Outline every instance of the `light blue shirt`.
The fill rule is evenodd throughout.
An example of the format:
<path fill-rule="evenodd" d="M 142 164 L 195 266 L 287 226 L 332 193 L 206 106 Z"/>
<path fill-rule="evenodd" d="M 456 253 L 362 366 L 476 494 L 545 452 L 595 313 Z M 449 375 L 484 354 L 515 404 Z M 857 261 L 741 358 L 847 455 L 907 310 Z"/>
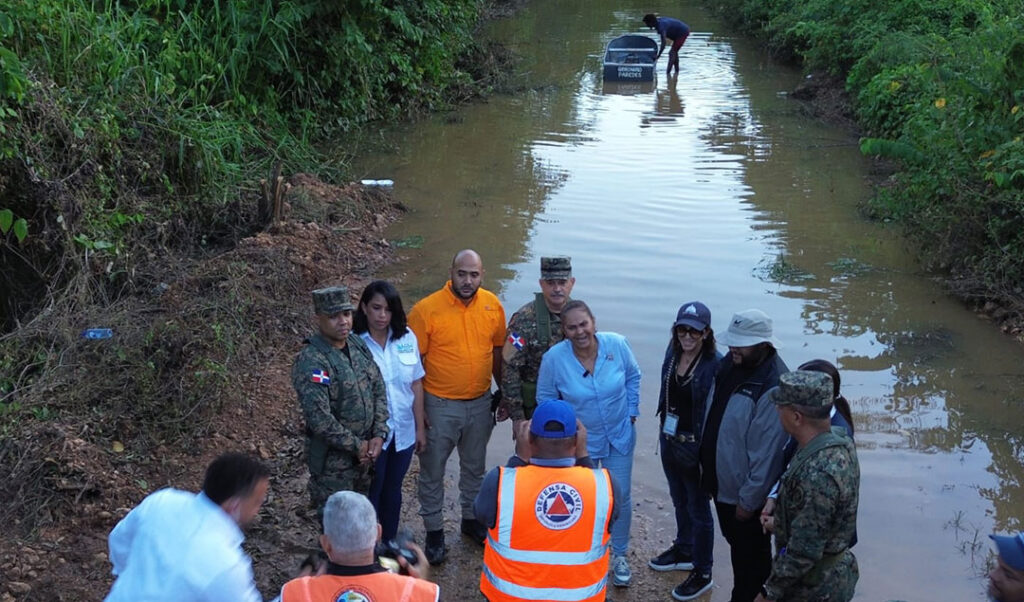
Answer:
<path fill-rule="evenodd" d="M 639 415 L 640 368 L 625 338 L 618 334 L 609 332 L 597 332 L 598 351 L 593 374 L 584 375 L 585 369 L 573 353 L 570 340 L 566 339 L 551 347 L 543 356 L 538 378 L 537 391 L 538 402 L 561 398 L 572 405 L 577 417 L 587 430 L 587 449 L 590 456 L 596 460 L 609 456 L 612 447 L 621 454 L 631 453 L 634 442 L 631 418 Z"/>
<path fill-rule="evenodd" d="M 217 601 L 262 602 L 262 598 L 254 585 L 250 559 L 241 548 L 244 536 L 234 520 L 203 493 L 195 494 L 174 489 L 163 489 L 150 495 L 119 522 L 109 535 L 109 556 L 117 579 L 105 600 L 109 602 L 131 602 L 144 600 L 148 602 L 213 602 Z"/>
<path fill-rule="evenodd" d="M 370 350 L 386 385 L 389 415 L 387 422 L 389 429 L 388 439 L 384 443 L 385 449 L 394 438 L 396 451 L 402 451 L 415 444 L 416 426 L 413 410 L 414 396 L 412 385 L 415 381 L 422 379 L 425 373 L 422 364 L 416 337 L 410 328 L 406 330 L 406 334 L 397 340 L 391 339 L 392 332 L 389 328 L 386 344 L 383 348 L 374 340 L 368 331 L 360 334 Z"/>

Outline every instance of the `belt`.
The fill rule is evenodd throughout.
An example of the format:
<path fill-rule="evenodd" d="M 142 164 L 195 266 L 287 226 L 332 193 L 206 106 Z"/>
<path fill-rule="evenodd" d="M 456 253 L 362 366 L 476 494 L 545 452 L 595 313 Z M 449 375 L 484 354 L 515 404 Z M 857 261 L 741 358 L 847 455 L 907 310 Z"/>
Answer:
<path fill-rule="evenodd" d="M 694 434 L 688 433 L 685 434 L 681 433 L 674 435 L 669 435 L 662 433 L 662 436 L 670 440 L 677 441 L 683 443 L 693 443 L 698 442 Z"/>

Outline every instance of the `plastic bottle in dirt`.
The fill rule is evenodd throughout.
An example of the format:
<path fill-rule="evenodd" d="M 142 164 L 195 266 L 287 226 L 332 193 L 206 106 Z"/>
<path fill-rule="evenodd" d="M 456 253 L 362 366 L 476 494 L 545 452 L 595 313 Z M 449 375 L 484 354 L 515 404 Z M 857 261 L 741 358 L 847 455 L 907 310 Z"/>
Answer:
<path fill-rule="evenodd" d="M 85 330 L 81 333 L 82 338 L 93 340 L 108 339 L 112 337 L 113 335 L 112 329 L 106 328 L 91 328 Z"/>
<path fill-rule="evenodd" d="M 363 186 L 390 187 L 394 184 L 393 180 L 389 179 L 374 180 L 372 179 L 365 179 L 360 181 Z"/>

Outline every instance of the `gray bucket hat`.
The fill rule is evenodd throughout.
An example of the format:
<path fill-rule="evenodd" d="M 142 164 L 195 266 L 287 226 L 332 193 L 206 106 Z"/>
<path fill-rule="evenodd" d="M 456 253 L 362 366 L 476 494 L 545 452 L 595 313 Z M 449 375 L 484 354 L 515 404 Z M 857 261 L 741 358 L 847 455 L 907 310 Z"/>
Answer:
<path fill-rule="evenodd" d="M 725 333 L 720 338 L 720 342 L 731 347 L 750 347 L 766 341 L 777 349 L 781 348 L 781 344 L 773 336 L 772 320 L 763 311 L 756 309 L 749 309 L 734 314 Z"/>
<path fill-rule="evenodd" d="M 354 306 L 351 302 L 347 286 L 340 285 L 316 290 L 312 291 L 312 295 L 315 312 L 322 315 L 332 315 L 345 310 L 354 310 Z"/>

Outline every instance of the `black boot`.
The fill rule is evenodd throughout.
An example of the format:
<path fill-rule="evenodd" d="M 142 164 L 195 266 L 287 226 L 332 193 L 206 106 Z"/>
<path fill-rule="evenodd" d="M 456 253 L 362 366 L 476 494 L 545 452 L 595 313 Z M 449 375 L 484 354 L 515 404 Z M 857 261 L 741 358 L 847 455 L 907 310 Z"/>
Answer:
<path fill-rule="evenodd" d="M 441 563 L 445 560 L 447 549 L 444 538 L 444 530 L 427 531 L 424 553 L 430 565 L 437 565 Z"/>
<path fill-rule="evenodd" d="M 461 530 L 463 534 L 469 537 L 475 542 L 483 547 L 487 532 L 486 527 L 476 519 L 463 519 L 461 525 Z"/>

